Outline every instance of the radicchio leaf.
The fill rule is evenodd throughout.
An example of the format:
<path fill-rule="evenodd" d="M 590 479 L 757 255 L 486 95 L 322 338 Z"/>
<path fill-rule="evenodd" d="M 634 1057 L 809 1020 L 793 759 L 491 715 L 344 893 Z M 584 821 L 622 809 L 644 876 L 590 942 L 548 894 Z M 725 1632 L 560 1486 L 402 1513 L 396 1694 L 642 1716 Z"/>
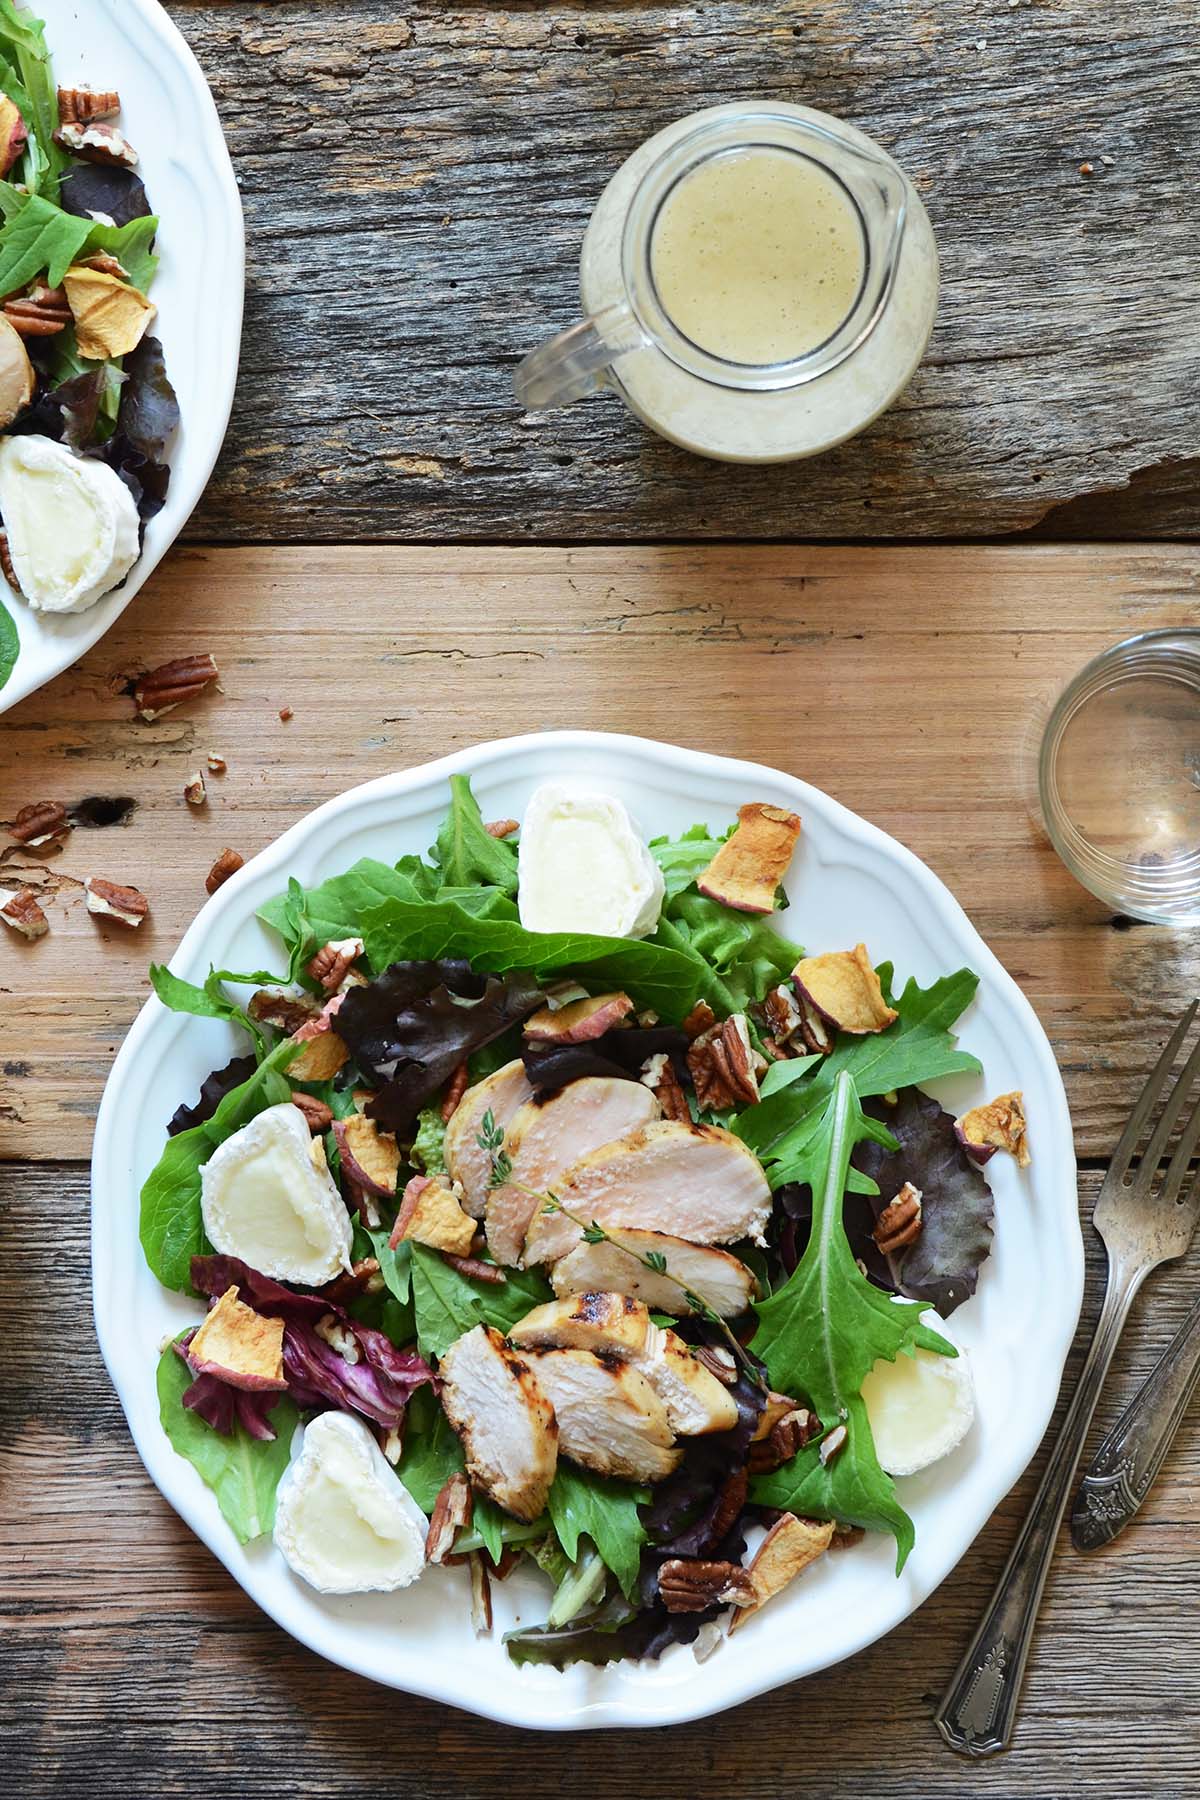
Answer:
<path fill-rule="evenodd" d="M 63 178 L 59 192 L 59 203 L 63 210 L 77 217 L 90 217 L 98 212 L 107 215 L 118 227 L 135 218 L 149 216 L 151 209 L 142 180 L 130 171 L 116 166 L 75 163 Z"/>
<path fill-rule="evenodd" d="M 592 1041 L 561 1045 L 526 1042 L 521 1052 L 529 1082 L 540 1093 L 556 1090 L 582 1076 L 602 1076 L 638 1080 L 645 1061 L 658 1054 L 668 1054 L 680 1083 L 691 1085 L 686 1056 L 689 1041 L 685 1033 L 675 1027 L 614 1029 Z"/>
<path fill-rule="evenodd" d="M 207 1076 L 201 1086 L 198 1100 L 192 1105 L 183 1104 L 176 1111 L 166 1128 L 169 1137 L 211 1120 L 224 1096 L 240 1086 L 254 1074 L 258 1064 L 253 1053 L 234 1058 L 222 1068 L 214 1071 Z"/>
<path fill-rule="evenodd" d="M 197 1375 L 182 1397 L 183 1406 L 194 1411 L 213 1429 L 223 1436 L 230 1436 L 239 1422 L 251 1437 L 272 1442 L 276 1435 L 268 1417 L 280 1397 L 278 1390 L 248 1391 L 226 1382 L 211 1372 Z M 195 1332 L 174 1343 L 173 1347 L 191 1370 L 192 1365 L 186 1350 Z"/>
<path fill-rule="evenodd" d="M 502 976 L 476 974 L 465 961 L 443 960 L 392 963 L 378 978 L 348 991 L 338 1012 L 337 1031 L 350 1048 L 360 1071 L 382 1089 L 366 1107 L 367 1115 L 389 1132 L 402 1133 L 463 1060 L 497 1038 L 544 1003 L 544 993 L 531 976 L 518 972 Z"/>

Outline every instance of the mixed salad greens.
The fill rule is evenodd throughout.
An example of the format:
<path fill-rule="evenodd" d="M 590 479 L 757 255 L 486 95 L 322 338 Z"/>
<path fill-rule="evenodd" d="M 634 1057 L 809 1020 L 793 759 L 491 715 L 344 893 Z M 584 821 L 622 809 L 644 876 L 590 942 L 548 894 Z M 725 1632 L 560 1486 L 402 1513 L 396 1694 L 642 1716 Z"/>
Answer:
<path fill-rule="evenodd" d="M 121 101 L 115 90 L 56 86 L 42 23 L 11 0 L 0 0 L 0 433 L 0 499 L 5 535 L 0 561 L 10 590 L 39 611 L 79 612 L 124 579 L 139 553 L 142 527 L 164 505 L 169 479 L 167 447 L 180 418 L 159 342 L 150 332 L 156 309 L 147 296 L 159 263 L 154 247 L 159 224 L 137 171 L 138 155 L 115 123 Z M 17 635 L 10 615 L 0 607 L 0 687 L 16 661 Z M 46 505 L 28 497 L 39 484 Z"/>
<path fill-rule="evenodd" d="M 506 1635 L 510 1657 L 550 1665 L 658 1656 L 673 1641 L 708 1649 L 727 1616 L 739 1625 L 820 1555 L 862 1530 L 892 1534 L 902 1569 L 915 1535 L 893 1477 L 952 1447 L 971 1421 L 970 1379 L 938 1322 L 970 1295 L 992 1239 L 992 1198 L 979 1166 L 998 1146 L 1026 1159 L 1019 1095 L 954 1120 L 918 1084 L 980 1068 L 951 1034 L 978 981 L 964 968 L 921 988 L 855 950 L 808 955 L 775 924 L 801 821 L 777 808 L 744 806 L 736 827 L 629 846 L 610 906 L 637 905 L 642 937 L 600 932 L 577 900 L 580 928 L 530 929 L 522 894 L 572 885 L 554 860 L 585 817 L 590 886 L 603 890 L 615 802 L 555 789 L 563 841 L 508 820 L 488 827 L 462 775 L 429 859 L 367 860 L 310 889 L 295 881 L 260 913 L 285 947 L 281 973 L 213 971 L 201 986 L 154 967 L 154 990 L 171 1009 L 234 1023 L 249 1044 L 179 1109 L 141 1199 L 141 1243 L 157 1278 L 210 1304 L 204 1323 L 162 1351 L 158 1381 L 163 1429 L 208 1484 L 242 1542 L 271 1531 L 294 1570 L 324 1592 L 403 1587 L 434 1562 L 467 1562 L 477 1629 L 490 1625 L 490 1585 L 520 1563 L 547 1577 L 547 1619 Z M 958 1421 L 931 1446 L 900 1443 L 922 1399 L 923 1369 Z M 889 1415 L 893 1370 L 908 1384 Z"/>

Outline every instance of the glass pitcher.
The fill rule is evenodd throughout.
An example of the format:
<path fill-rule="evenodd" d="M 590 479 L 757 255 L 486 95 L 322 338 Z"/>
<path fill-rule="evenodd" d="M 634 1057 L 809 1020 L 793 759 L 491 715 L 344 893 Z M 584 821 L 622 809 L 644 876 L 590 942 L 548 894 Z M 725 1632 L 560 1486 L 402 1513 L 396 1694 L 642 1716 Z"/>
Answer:
<path fill-rule="evenodd" d="M 859 131 L 810 108 L 775 104 L 722 106 L 679 121 L 643 144 L 610 181 L 589 223 L 580 264 L 586 319 L 527 355 L 516 372 L 517 398 L 528 411 L 564 405 L 604 386 L 614 387 L 634 412 L 659 433 L 700 453 L 728 460 L 773 461 L 812 454 L 857 432 L 890 403 L 907 383 L 927 344 L 937 298 L 937 256 L 927 215 L 898 165 Z M 784 359 L 761 360 L 714 350 L 686 331 L 665 303 L 656 262 L 656 237 L 685 184 L 712 175 L 718 164 L 727 189 L 732 162 L 758 157 L 757 172 L 765 173 L 762 156 L 797 160 L 854 222 L 858 240 L 857 280 L 831 330 Z M 791 218 L 770 219 L 763 204 L 764 243 L 784 244 L 794 260 L 821 256 L 820 243 L 807 244 Z M 757 219 L 737 220 L 738 240 L 757 229 Z M 709 250 L 719 251 L 721 226 L 714 213 Z"/>

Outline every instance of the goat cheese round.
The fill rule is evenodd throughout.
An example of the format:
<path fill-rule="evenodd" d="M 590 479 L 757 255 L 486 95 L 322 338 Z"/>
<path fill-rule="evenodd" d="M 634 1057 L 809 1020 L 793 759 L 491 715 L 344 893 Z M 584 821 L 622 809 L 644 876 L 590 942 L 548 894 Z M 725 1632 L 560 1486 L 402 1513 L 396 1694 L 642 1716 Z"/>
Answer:
<path fill-rule="evenodd" d="M 139 556 L 139 518 L 132 495 L 118 475 L 102 461 L 77 456 L 62 444 L 37 434 L 0 439 L 0 505 L 13 570 L 21 591 L 35 611 L 77 613 L 87 609 L 124 578 Z"/>
<path fill-rule="evenodd" d="M 951 1452 L 964 1439 L 975 1417 L 974 1385 L 966 1352 L 960 1347 L 955 1358 L 918 1347 L 912 1355 L 903 1352 L 893 1361 L 877 1360 L 863 1384 L 862 1391 L 879 1464 L 893 1478 L 917 1473 Z M 935 1319 L 933 1329 L 950 1340 L 943 1321 Z"/>
<path fill-rule="evenodd" d="M 387 1462 L 365 1424 L 346 1412 L 320 1414 L 305 1428 L 300 1454 L 287 1469 L 277 1492 L 274 1542 L 294 1572 L 321 1593 L 335 1594 L 396 1590 L 412 1583 L 423 1570 L 427 1522 L 419 1506 Z"/>
<path fill-rule="evenodd" d="M 622 802 L 613 796 L 564 783 L 550 782 L 536 789 L 527 806 L 520 838 L 518 903 L 521 922 L 528 930 L 539 932 L 586 932 L 614 937 L 641 938 L 655 931 L 665 891 L 663 874 Z"/>
<path fill-rule="evenodd" d="M 239 1258 L 264 1275 L 318 1287 L 351 1266 L 352 1225 L 345 1203 L 329 1172 L 313 1163 L 309 1125 L 298 1108 L 289 1102 L 268 1108 L 218 1146 L 200 1172 L 203 1224 L 216 1250 Z"/>

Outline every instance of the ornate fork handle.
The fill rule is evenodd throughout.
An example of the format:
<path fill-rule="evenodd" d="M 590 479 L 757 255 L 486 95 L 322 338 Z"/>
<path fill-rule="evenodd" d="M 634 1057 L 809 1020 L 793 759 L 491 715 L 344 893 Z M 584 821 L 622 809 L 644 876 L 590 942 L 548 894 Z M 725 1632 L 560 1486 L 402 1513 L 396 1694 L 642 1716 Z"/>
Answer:
<path fill-rule="evenodd" d="M 1161 1467 L 1200 1376 L 1200 1306 L 1197 1302 L 1111 1432 L 1100 1446 L 1080 1485 L 1071 1517 L 1072 1540 L 1077 1549 L 1088 1552 L 1116 1538 L 1137 1511 Z"/>
<path fill-rule="evenodd" d="M 1010 1740 L 1022 1678 L 1059 1526 L 1064 1513 L 1074 1473 L 1106 1374 L 1132 1301 L 1147 1271 L 1112 1268 L 1096 1331 L 1073 1398 L 1054 1445 L 1040 1485 L 985 1614 L 933 1717 L 939 1731 L 951 1748 L 973 1756 L 985 1756 L 1005 1748 Z"/>

